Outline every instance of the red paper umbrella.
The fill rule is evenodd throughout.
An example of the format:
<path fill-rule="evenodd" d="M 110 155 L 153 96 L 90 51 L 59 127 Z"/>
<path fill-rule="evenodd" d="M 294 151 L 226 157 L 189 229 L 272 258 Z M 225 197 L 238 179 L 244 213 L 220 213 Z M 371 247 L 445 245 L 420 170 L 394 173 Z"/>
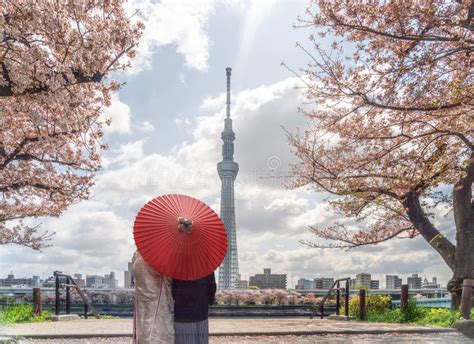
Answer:
<path fill-rule="evenodd" d="M 157 197 L 150 201 L 139 211 L 134 224 L 134 240 L 139 252 L 147 263 L 157 271 L 169 277 L 182 280 L 194 280 L 205 276 L 216 270 L 226 255 L 227 245 L 227 238 L 224 225 L 215 212 L 203 202 L 185 195 L 170 194 Z"/>

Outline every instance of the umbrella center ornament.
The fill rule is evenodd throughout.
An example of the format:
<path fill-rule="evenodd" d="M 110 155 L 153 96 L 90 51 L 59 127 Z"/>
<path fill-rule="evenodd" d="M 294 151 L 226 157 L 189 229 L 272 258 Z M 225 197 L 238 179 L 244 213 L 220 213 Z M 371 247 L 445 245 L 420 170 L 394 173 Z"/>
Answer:
<path fill-rule="evenodd" d="M 183 217 L 179 217 L 177 218 L 178 222 L 178 229 L 181 233 L 182 232 L 190 234 L 192 233 L 193 227 L 192 229 L 193 221 L 191 220 L 189 220 Z"/>

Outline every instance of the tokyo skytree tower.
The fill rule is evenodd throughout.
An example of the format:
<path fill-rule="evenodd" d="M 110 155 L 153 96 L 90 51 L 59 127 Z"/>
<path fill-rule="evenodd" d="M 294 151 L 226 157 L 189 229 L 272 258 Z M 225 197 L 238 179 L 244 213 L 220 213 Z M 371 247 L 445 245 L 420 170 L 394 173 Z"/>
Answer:
<path fill-rule="evenodd" d="M 236 232 L 234 192 L 234 182 L 238 173 L 239 165 L 233 159 L 235 134 L 232 129 L 232 121 L 230 117 L 230 86 L 231 68 L 226 68 L 227 84 L 226 116 L 224 129 L 221 135 L 223 141 L 222 152 L 223 160 L 217 164 L 217 168 L 221 181 L 221 199 L 220 216 L 225 226 L 227 234 L 228 242 L 227 253 L 219 269 L 219 275 L 218 284 L 220 289 L 234 289 L 239 272 Z"/>

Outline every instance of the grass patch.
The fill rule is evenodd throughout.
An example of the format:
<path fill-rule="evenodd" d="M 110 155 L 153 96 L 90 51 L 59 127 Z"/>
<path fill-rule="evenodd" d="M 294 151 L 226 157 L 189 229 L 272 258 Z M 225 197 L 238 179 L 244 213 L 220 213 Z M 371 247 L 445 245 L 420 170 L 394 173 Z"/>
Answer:
<path fill-rule="evenodd" d="M 99 314 L 99 319 L 120 319 L 120 317 L 110 315 L 102 314 L 100 316 Z M 96 318 L 92 316 L 91 316 L 88 318 Z"/>
<path fill-rule="evenodd" d="M 423 325 L 427 325 L 445 327 L 451 327 L 454 322 L 460 318 L 460 312 L 452 312 L 448 309 L 420 308 L 416 308 L 416 312 L 406 313 L 408 312 L 403 312 L 399 309 L 395 309 L 380 313 L 369 312 L 367 319 L 369 321 L 376 322 L 399 323 L 409 323 Z"/>
<path fill-rule="evenodd" d="M 41 316 L 34 316 L 32 312 L 32 304 L 18 304 L 13 306 L 6 309 L 0 311 L 0 323 L 5 324 L 23 323 L 34 322 L 41 322 L 46 321 L 46 317 L 54 315 L 53 313 L 44 309 Z"/>

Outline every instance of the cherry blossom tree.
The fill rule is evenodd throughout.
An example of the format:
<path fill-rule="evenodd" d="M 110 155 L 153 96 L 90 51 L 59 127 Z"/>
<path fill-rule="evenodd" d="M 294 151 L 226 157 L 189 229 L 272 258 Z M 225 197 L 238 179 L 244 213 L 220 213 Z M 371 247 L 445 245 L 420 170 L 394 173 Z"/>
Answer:
<path fill-rule="evenodd" d="M 314 28 L 309 44 L 299 46 L 310 58 L 308 66 L 296 72 L 306 85 L 304 90 L 311 105 L 302 110 L 309 120 L 309 128 L 288 135 L 298 160 L 292 169 L 296 175 L 295 187 L 311 186 L 314 190 L 335 195 L 330 205 L 346 219 L 328 227 L 312 226 L 311 230 L 319 239 L 305 244 L 320 248 L 332 247 L 347 248 L 379 243 L 395 238 L 412 238 L 420 234 L 454 272 L 447 288 L 453 292 L 453 302 L 458 305 L 462 279 L 474 278 L 474 206 L 472 198 L 472 185 L 474 180 L 473 105 L 474 2 L 468 1 L 372 2 L 330 1 L 312 1 L 305 19 L 300 19 L 299 25 Z M 434 206 L 451 206 L 453 219 L 452 226 L 436 227 L 433 221 Z M 332 47 L 324 49 L 319 42 L 322 37 L 335 39 Z M 447 238 L 450 228 L 455 228 L 455 243 Z"/>
<path fill-rule="evenodd" d="M 258 292 L 252 291 L 245 291 L 242 295 L 242 302 L 243 304 L 248 306 L 251 305 L 256 305 L 258 298 Z"/>
<path fill-rule="evenodd" d="M 52 232 L 38 232 L 38 225 L 25 225 L 23 219 L 45 216 L 58 216 L 70 205 L 88 197 L 95 172 L 101 168 L 99 152 L 107 146 L 101 141 L 103 120 L 99 118 L 102 107 L 110 104 L 110 92 L 119 88 L 121 84 L 108 78 L 111 72 L 126 68 L 143 29 L 141 22 L 133 23 L 122 7 L 123 0 L 97 1 L 56 1 L 40 0 L 34 1 L 0 0 L 0 190 L 2 199 L 0 205 L 0 244 L 13 243 L 39 249 L 45 246 Z"/>

